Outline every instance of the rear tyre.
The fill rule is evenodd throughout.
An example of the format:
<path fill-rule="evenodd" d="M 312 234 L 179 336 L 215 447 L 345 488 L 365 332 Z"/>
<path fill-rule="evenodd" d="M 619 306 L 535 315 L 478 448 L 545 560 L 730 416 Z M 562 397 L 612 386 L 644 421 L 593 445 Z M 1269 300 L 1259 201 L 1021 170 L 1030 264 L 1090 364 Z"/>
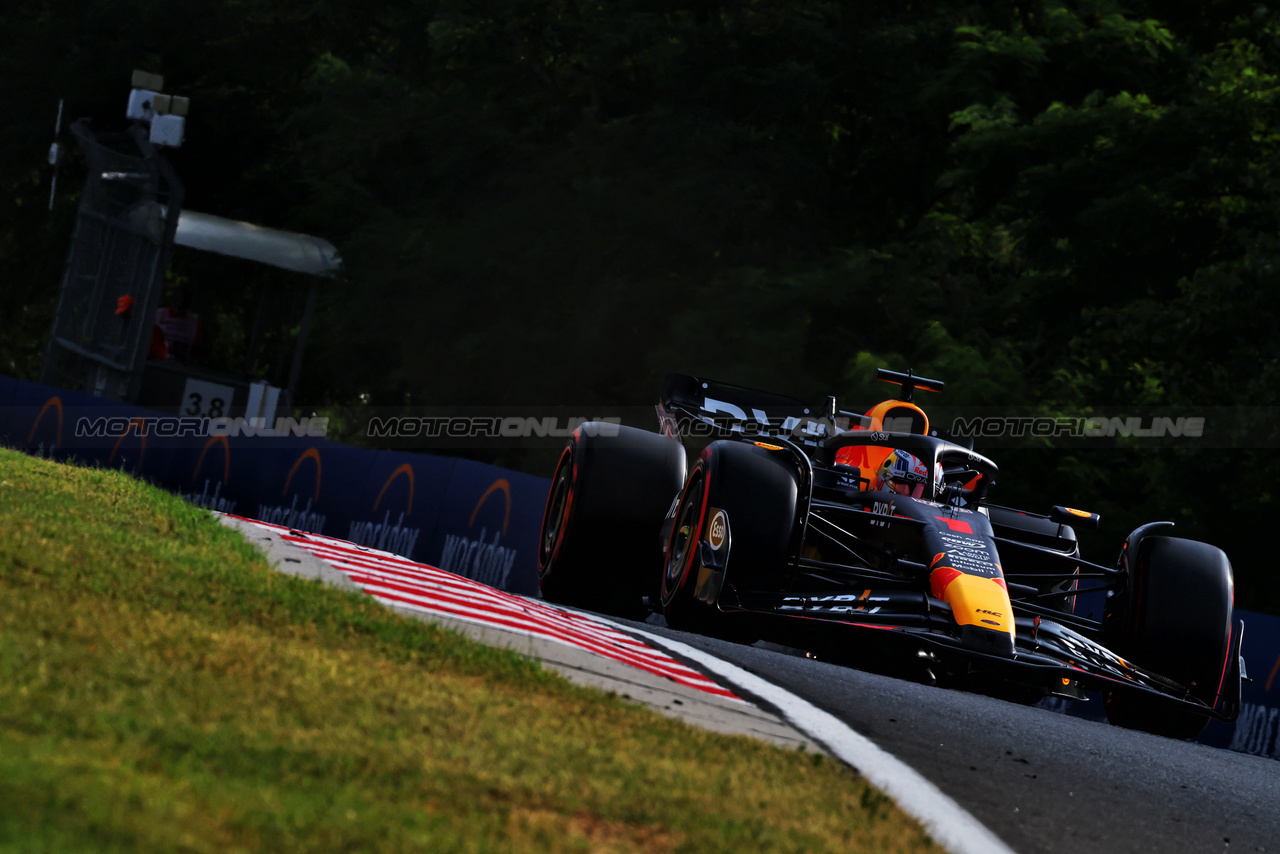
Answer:
<path fill-rule="evenodd" d="M 1124 566 L 1129 576 L 1127 590 L 1111 599 L 1104 625 L 1116 650 L 1136 665 L 1174 681 L 1188 689 L 1192 696 L 1213 708 L 1223 684 L 1231 638 L 1233 595 L 1233 576 L 1230 562 L 1222 551 L 1205 543 L 1160 536 L 1147 536 L 1137 541 L 1135 554 L 1127 555 Z M 1112 724 L 1184 740 L 1199 735 L 1211 717 L 1207 714 L 1184 708 L 1157 697 L 1136 692 L 1110 691 L 1105 694 L 1105 713 Z"/>
<path fill-rule="evenodd" d="M 576 430 L 561 456 L 550 489 L 541 530 L 537 574 L 544 599 L 632 619 L 643 619 L 648 612 L 643 600 L 651 591 L 653 575 L 662 564 L 661 525 L 684 481 L 686 462 L 683 446 L 672 438 L 631 428 L 589 421 Z"/>
<path fill-rule="evenodd" d="M 730 582 L 739 589 L 775 585 L 787 561 L 795 521 L 798 492 L 797 479 L 788 454 L 723 439 L 709 445 L 692 468 L 678 504 L 660 584 L 663 613 L 672 627 L 750 644 L 759 637 L 759 628 L 749 616 L 723 612 L 718 605 Z"/>

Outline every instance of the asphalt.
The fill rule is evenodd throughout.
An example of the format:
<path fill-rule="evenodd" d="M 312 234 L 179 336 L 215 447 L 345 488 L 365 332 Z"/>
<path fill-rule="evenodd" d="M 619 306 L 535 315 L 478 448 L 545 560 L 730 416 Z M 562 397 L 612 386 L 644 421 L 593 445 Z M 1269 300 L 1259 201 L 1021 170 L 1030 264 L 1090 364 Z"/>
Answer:
<path fill-rule="evenodd" d="M 1275 760 L 1146 734 L 958 690 L 934 687 L 751 646 L 745 646 L 646 625 L 644 629 L 665 635 L 733 663 L 826 710 L 885 750 L 908 764 L 1020 854 L 1095 852 L 1102 854 L 1280 852 L 1280 767 Z"/>
<path fill-rule="evenodd" d="M 405 617 L 435 623 L 490 646 L 509 649 L 535 659 L 575 683 L 615 693 L 661 713 L 716 732 L 745 735 L 793 749 L 801 748 L 814 752 L 824 752 L 822 746 L 789 724 L 767 704 L 718 697 L 574 647 L 495 627 L 392 607 Z M 235 529 L 264 553 L 274 568 L 289 575 L 317 580 L 344 590 L 361 591 L 345 574 L 303 549 L 289 543 L 274 533 L 243 521 L 218 514 L 221 523 Z"/>

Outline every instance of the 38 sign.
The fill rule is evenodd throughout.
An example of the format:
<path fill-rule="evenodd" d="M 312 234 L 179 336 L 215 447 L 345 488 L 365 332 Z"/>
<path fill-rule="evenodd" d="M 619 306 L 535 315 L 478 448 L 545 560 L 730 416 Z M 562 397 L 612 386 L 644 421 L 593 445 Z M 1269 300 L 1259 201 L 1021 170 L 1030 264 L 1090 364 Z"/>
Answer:
<path fill-rule="evenodd" d="M 218 418 L 229 416 L 234 391 L 233 387 L 194 378 L 187 378 L 182 399 L 182 414 L 188 416 Z"/>

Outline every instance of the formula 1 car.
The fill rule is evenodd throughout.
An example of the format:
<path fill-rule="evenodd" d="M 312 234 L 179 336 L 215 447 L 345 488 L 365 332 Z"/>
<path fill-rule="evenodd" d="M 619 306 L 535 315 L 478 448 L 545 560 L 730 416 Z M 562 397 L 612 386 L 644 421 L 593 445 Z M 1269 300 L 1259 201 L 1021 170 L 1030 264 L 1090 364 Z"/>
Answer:
<path fill-rule="evenodd" d="M 593 421 L 576 430 L 559 460 L 545 509 L 539 553 L 539 585 L 546 600 L 638 619 L 659 610 L 672 627 L 749 642 L 763 638 L 861 667 L 911 666 L 932 682 L 1000 687 L 991 693 L 1030 703 L 1048 695 L 1080 699 L 1085 689 L 1101 691 L 1111 723 L 1177 738 L 1195 737 L 1211 718 L 1234 721 L 1240 709 L 1243 621 L 1233 621 L 1233 574 L 1227 555 L 1211 545 L 1169 536 L 1170 522 L 1147 523 L 1128 535 L 1114 568 L 1082 559 L 1074 528 L 1098 526 L 1097 514 L 1059 506 L 1044 516 L 988 503 L 999 468 L 964 439 L 933 428 L 912 395 L 918 390 L 941 391 L 943 382 L 881 369 L 877 377 L 901 386 L 898 396 L 859 414 L 837 410 L 834 397 L 817 413 L 795 399 L 682 375 L 667 377 L 658 409 L 660 433 Z M 1102 590 L 1107 598 L 1101 620 L 1075 614 L 1076 598 Z M 684 437 L 712 439 L 689 466 Z"/>

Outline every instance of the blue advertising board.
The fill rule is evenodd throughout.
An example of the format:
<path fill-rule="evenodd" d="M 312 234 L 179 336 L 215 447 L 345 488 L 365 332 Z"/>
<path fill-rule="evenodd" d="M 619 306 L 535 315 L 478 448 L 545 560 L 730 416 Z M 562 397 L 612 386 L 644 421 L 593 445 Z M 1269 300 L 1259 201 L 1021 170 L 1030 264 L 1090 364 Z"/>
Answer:
<path fill-rule="evenodd" d="M 18 381 L 10 377 L 0 376 L 0 443 L 4 443 L 9 433 L 9 423 L 14 406 L 14 398 L 20 385 Z"/>
<path fill-rule="evenodd" d="M 102 442 L 76 443 L 75 438 L 75 426 L 77 419 L 111 407 L 112 403 L 75 392 L 27 383 L 18 383 L 13 395 L 7 422 L 8 439 L 11 444 L 47 456 L 65 457 L 78 450 L 88 457 L 101 456 L 104 448 L 109 452 L 111 444 Z"/>
<path fill-rule="evenodd" d="M 440 518 L 426 556 L 427 562 L 446 570 L 508 591 L 529 595 L 538 595 L 536 559 L 543 510 L 550 484 L 549 480 L 467 460 L 458 460 L 447 488 Z"/>
<path fill-rule="evenodd" d="M 365 451 L 366 455 L 360 463 L 364 483 L 358 503 L 335 535 L 359 544 L 398 554 L 427 563 L 426 552 L 446 500 L 446 489 L 458 461 L 451 458 L 387 451 Z"/>
<path fill-rule="evenodd" d="M 349 522 L 359 513 L 367 479 L 369 451 L 321 439 L 290 438 L 269 440 L 273 444 L 254 451 L 259 472 L 259 482 L 253 505 L 244 508 L 243 515 L 295 529 L 344 538 Z"/>

